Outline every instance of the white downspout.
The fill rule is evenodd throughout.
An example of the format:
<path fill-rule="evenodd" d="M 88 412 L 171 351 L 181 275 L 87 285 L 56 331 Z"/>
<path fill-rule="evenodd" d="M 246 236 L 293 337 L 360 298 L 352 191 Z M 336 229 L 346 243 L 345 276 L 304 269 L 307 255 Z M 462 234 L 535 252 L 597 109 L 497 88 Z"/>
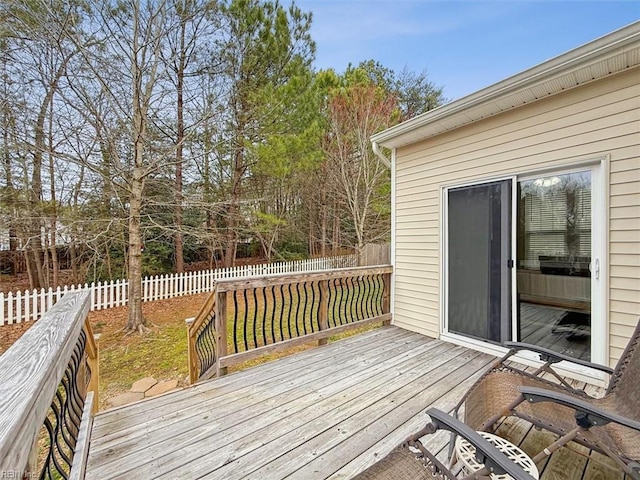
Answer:
<path fill-rule="evenodd" d="M 389 159 L 383 154 L 379 147 L 378 143 L 374 141 L 372 141 L 372 149 L 374 153 L 387 168 L 391 168 L 391 163 Z"/>
<path fill-rule="evenodd" d="M 391 229 L 390 262 L 395 272 L 395 233 L 396 235 L 395 220 L 395 170 L 392 166 L 392 161 L 387 158 L 381 151 L 377 142 L 372 141 L 372 149 L 374 153 L 382 163 L 385 166 L 390 169 L 391 177 Z M 393 325 L 393 313 L 395 310 L 395 274 L 391 274 L 390 297 L 390 310 L 392 314 L 391 324 Z M 392 159 L 395 160 L 395 155 L 396 151 L 394 147 L 392 151 Z"/>

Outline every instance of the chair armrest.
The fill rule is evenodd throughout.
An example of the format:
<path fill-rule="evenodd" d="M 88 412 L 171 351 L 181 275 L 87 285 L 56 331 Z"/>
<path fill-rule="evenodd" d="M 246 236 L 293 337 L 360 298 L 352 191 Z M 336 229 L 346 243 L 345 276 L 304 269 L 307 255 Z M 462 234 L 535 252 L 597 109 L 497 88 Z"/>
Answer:
<path fill-rule="evenodd" d="M 442 429 L 447 430 L 464 438 L 472 444 L 476 449 L 476 458 L 492 473 L 496 473 L 501 475 L 506 473 L 516 480 L 532 480 L 533 477 L 526 472 L 470 427 L 444 412 L 435 408 L 431 408 L 426 412 L 430 417 L 435 430 Z"/>
<path fill-rule="evenodd" d="M 614 370 L 610 367 L 574 358 L 546 348 L 526 343 L 508 341 L 503 343 L 503 346 L 510 349 L 518 351 L 523 350 L 528 350 L 540 355 L 540 359 L 545 362 L 554 363 L 565 361 L 598 370 L 612 375 Z"/>
<path fill-rule="evenodd" d="M 543 402 L 553 402 L 574 409 L 576 413 L 576 420 L 578 425 L 587 428 L 594 426 L 601 426 L 612 422 L 635 430 L 640 431 L 640 422 L 603 409 L 596 406 L 587 401 L 561 393 L 536 387 L 519 387 L 520 392 L 527 401 L 532 403 Z"/>

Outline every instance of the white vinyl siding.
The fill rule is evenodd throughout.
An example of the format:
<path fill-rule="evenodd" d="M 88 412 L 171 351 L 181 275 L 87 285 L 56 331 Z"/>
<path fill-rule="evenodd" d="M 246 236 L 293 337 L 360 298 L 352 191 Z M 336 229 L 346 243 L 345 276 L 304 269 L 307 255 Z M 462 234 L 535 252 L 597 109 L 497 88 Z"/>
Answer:
<path fill-rule="evenodd" d="M 609 158 L 608 207 L 609 265 L 608 269 L 609 361 L 614 364 L 640 316 L 640 86 L 640 68 L 633 68 L 623 73 L 576 88 L 510 111 L 399 149 L 396 153 L 395 178 L 395 301 L 394 324 L 435 337 L 440 333 L 441 318 L 440 291 L 441 191 L 443 187 L 573 165 L 601 158 Z"/>

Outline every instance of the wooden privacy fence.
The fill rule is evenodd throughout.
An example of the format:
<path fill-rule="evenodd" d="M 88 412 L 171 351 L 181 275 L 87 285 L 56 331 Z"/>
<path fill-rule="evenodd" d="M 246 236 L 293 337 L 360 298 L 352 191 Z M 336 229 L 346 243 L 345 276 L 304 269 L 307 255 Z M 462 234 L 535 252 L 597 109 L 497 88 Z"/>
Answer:
<path fill-rule="evenodd" d="M 295 261 L 243 266 L 147 277 L 143 278 L 143 301 L 152 301 L 202 293 L 211 292 L 217 280 L 289 272 L 331 269 L 355 266 L 358 260 L 354 254 L 341 256 L 318 258 Z M 124 280 L 112 281 L 62 287 L 19 292 L 0 293 L 0 325 L 37 320 L 63 296 L 69 292 L 88 291 L 90 295 L 90 311 L 98 310 L 128 305 L 128 282 Z"/>
<path fill-rule="evenodd" d="M 359 253 L 358 264 L 362 266 L 384 265 L 391 264 L 391 257 L 390 244 L 386 243 L 387 244 L 366 244 Z"/>
<path fill-rule="evenodd" d="M 98 409 L 98 350 L 87 317 L 89 310 L 89 292 L 73 292 L 64 297 L 0 357 L 0 397 L 2 401 L 0 412 L 0 473 L 9 478 L 83 478 L 93 414 Z"/>
<path fill-rule="evenodd" d="M 188 358 L 191 383 L 226 373 L 227 367 L 270 353 L 313 341 L 326 344 L 328 337 L 372 323 L 391 321 L 389 298 L 392 266 L 348 268 L 329 271 L 274 275 L 241 279 L 220 280 L 197 316 L 188 320 Z"/>

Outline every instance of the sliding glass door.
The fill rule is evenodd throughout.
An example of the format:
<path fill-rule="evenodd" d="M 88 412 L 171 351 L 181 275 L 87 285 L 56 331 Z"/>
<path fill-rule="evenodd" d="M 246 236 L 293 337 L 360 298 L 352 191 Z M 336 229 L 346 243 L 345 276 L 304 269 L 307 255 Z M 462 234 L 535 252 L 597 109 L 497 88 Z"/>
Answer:
<path fill-rule="evenodd" d="M 448 331 L 491 342 L 500 343 L 511 338 L 511 279 L 510 275 L 511 241 L 511 180 L 507 180 L 466 187 L 449 189 L 447 193 L 448 215 L 447 223 L 448 275 Z"/>
<path fill-rule="evenodd" d="M 593 191 L 592 184 L 601 182 L 599 166 L 595 166 L 530 177 L 522 177 L 455 188 L 446 188 L 445 278 L 446 304 L 445 330 L 450 333 L 493 343 L 515 340 L 538 345 L 581 359 L 603 361 L 604 341 L 598 341 L 594 351 L 591 339 L 605 332 L 600 277 L 601 266 L 598 256 L 604 242 L 592 225 L 598 225 L 602 214 L 597 207 L 600 189 Z M 592 312 L 600 319 L 593 325 Z"/>
<path fill-rule="evenodd" d="M 517 265 L 518 339 L 523 342 L 535 344 L 578 358 L 590 360 L 591 346 L 592 234 L 592 172 L 588 170 L 518 181 Z"/>

